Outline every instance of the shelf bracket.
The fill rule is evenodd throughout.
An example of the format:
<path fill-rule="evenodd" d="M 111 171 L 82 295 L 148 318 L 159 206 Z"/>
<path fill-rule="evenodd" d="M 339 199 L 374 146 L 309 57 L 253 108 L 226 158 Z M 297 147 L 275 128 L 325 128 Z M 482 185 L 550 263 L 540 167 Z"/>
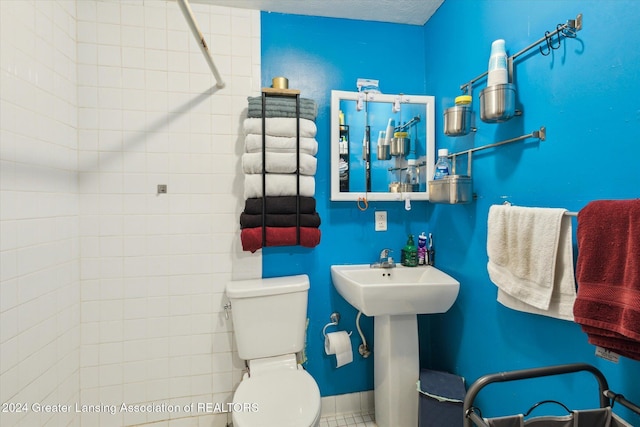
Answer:
<path fill-rule="evenodd" d="M 581 30 L 583 26 L 582 18 L 582 14 L 578 14 L 575 19 L 568 20 L 565 24 L 558 24 L 555 30 L 551 32 L 546 32 L 544 36 L 535 42 L 524 48 L 518 52 L 508 57 L 509 72 L 510 83 L 513 75 L 513 62 L 520 56 L 543 42 L 546 42 L 557 34 L 559 38 L 561 34 L 566 38 L 575 38 L 577 32 Z M 468 82 L 460 86 L 460 90 L 467 94 L 471 95 L 473 84 L 477 81 L 488 75 L 488 70 Z"/>
<path fill-rule="evenodd" d="M 449 158 L 455 159 L 458 155 L 469 154 L 478 151 L 486 149 L 495 147 L 506 144 L 519 141 L 530 138 L 538 139 L 542 141 L 546 141 L 546 127 L 541 126 L 539 130 L 536 130 L 528 134 L 506 140 L 462 151 L 458 152 L 448 155 Z"/>

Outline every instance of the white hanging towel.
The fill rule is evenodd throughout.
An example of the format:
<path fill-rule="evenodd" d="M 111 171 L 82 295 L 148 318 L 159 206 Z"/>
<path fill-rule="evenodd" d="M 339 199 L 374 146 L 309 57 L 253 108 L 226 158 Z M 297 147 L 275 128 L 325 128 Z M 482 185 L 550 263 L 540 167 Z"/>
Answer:
<path fill-rule="evenodd" d="M 297 133 L 297 129 L 296 118 L 289 118 L 276 117 L 265 119 L 266 135 L 289 137 L 296 137 Z M 245 135 L 250 134 L 262 134 L 262 118 L 246 118 L 243 122 L 243 131 Z M 315 138 L 317 131 L 317 127 L 314 121 L 300 118 L 300 137 L 308 137 Z"/>
<path fill-rule="evenodd" d="M 281 153 L 296 153 L 297 149 L 297 141 L 296 137 L 282 137 L 266 135 L 265 142 L 266 152 Z M 245 137 L 245 153 L 262 153 L 262 135 L 258 134 L 247 134 Z M 314 156 L 318 153 L 318 143 L 315 138 L 305 137 L 300 137 L 300 153 L 308 154 Z"/>
<path fill-rule="evenodd" d="M 267 174 L 265 179 L 266 189 L 266 196 L 293 196 L 297 194 L 297 179 L 295 174 Z M 245 199 L 262 197 L 262 174 L 245 174 L 244 197 Z M 300 175 L 300 196 L 311 197 L 315 197 L 315 177 Z"/>
<path fill-rule="evenodd" d="M 265 154 L 266 166 L 266 171 L 270 173 L 295 173 L 297 166 L 297 153 L 282 153 L 268 152 Z M 261 174 L 263 170 L 262 163 L 262 152 L 258 153 L 243 153 L 242 160 L 243 172 L 246 174 Z M 315 175 L 317 167 L 317 159 L 312 155 L 301 153 L 299 159 L 299 164 L 300 174 L 312 176 Z"/>
<path fill-rule="evenodd" d="M 487 252 L 489 260 L 487 266 L 490 279 L 498 288 L 498 302 L 512 309 L 567 320 L 573 321 L 573 306 L 576 296 L 572 247 L 572 227 L 571 218 L 564 215 L 566 209 L 552 208 L 534 208 L 500 205 L 490 206 L 488 218 Z"/>

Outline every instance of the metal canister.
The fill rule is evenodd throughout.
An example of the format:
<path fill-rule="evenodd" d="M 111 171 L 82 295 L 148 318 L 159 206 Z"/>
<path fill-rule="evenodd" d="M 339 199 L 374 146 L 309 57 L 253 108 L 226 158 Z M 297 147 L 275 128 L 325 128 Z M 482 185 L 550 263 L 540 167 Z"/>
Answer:
<path fill-rule="evenodd" d="M 288 89 L 288 79 L 285 77 L 278 76 L 280 77 L 274 77 L 272 80 L 272 87 L 276 89 Z"/>
<path fill-rule="evenodd" d="M 480 116 L 482 121 L 492 123 L 503 122 L 512 118 L 515 114 L 515 84 L 500 84 L 493 86 L 487 87 L 480 92 Z"/>
<path fill-rule="evenodd" d="M 393 138 L 391 142 L 391 147 L 390 152 L 392 156 L 403 156 L 408 154 L 409 150 L 410 140 L 407 132 L 395 132 Z"/>
<path fill-rule="evenodd" d="M 390 144 L 386 143 L 386 131 L 380 131 L 379 134 L 377 146 L 377 156 L 378 160 L 388 160 L 391 158 L 390 153 Z"/>
<path fill-rule="evenodd" d="M 455 103 L 456 105 L 445 110 L 444 115 L 444 134 L 451 136 L 460 136 L 468 134 L 471 129 L 471 118 L 472 114 L 471 107 L 471 95 L 463 95 L 455 98 Z"/>

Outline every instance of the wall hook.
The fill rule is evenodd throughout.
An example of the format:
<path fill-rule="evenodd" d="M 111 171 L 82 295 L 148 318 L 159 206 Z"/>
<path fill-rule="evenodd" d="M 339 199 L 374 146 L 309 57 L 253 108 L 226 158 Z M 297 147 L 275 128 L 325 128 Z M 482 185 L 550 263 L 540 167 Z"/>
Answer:
<path fill-rule="evenodd" d="M 358 209 L 362 211 L 366 211 L 368 208 L 368 202 L 366 197 L 358 197 L 357 204 Z"/>
<path fill-rule="evenodd" d="M 542 46 L 539 46 L 540 53 L 544 56 L 548 56 L 550 54 L 551 50 L 551 46 L 549 38 L 550 33 L 549 31 L 545 31 L 545 36 L 544 36 L 546 47 L 547 47 L 545 52 L 545 50 L 543 50 Z"/>
<path fill-rule="evenodd" d="M 561 46 L 561 39 L 560 34 L 562 34 L 565 27 L 564 25 L 560 24 L 558 24 L 556 28 L 557 46 L 554 46 L 552 36 L 550 39 L 550 47 L 553 49 L 559 49 Z"/>

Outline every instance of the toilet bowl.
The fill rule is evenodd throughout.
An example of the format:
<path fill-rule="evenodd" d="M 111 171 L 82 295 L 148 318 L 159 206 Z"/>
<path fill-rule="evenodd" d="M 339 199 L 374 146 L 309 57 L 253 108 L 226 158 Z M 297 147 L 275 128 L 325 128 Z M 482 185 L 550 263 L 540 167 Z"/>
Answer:
<path fill-rule="evenodd" d="M 237 408 L 232 415 L 234 427 L 317 427 L 319 423 L 321 406 L 319 389 L 314 379 L 303 369 L 299 365 L 294 369 L 283 366 L 271 369 L 267 372 L 254 373 L 254 368 L 250 368 L 251 375 L 245 374 L 233 397 L 233 407 Z M 296 357 L 292 354 L 294 364 Z"/>
<path fill-rule="evenodd" d="M 319 389 L 313 377 L 297 363 L 297 355 L 304 347 L 306 324 L 307 295 L 309 286 L 308 275 L 293 276 L 228 282 L 226 292 L 230 302 L 238 355 L 247 362 L 248 370 L 234 393 L 232 418 L 234 427 L 318 427 L 322 405 Z"/>

